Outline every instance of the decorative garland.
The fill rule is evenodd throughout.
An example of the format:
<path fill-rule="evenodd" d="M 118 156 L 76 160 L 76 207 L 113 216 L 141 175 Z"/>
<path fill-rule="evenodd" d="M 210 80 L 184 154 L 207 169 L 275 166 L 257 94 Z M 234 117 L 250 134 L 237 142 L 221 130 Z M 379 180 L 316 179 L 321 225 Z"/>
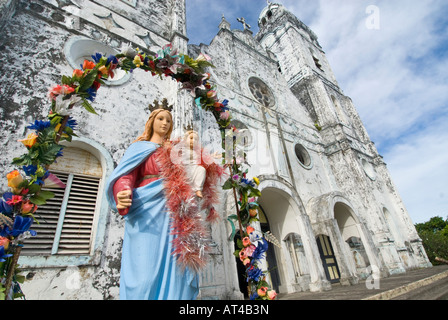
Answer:
<path fill-rule="evenodd" d="M 71 109 L 81 106 L 90 112 L 96 114 L 91 104 L 95 99 L 98 90 L 107 78 L 113 78 L 115 70 L 121 69 L 130 72 L 141 69 L 161 78 L 169 77 L 182 84 L 182 89 L 187 90 L 194 99 L 197 106 L 212 113 L 221 131 L 223 149 L 225 149 L 226 134 L 232 134 L 233 151 L 235 151 L 236 140 L 234 136 L 238 129 L 231 125 L 231 116 L 226 99 L 220 102 L 214 87 L 209 81 L 211 75 L 205 72 L 206 68 L 213 67 L 210 57 L 201 53 L 197 59 L 193 59 L 186 55 L 180 54 L 170 44 L 163 47 L 154 58 L 138 49 L 127 48 L 120 54 L 107 57 L 99 53 L 92 55 L 94 62 L 85 60 L 80 69 L 75 69 L 71 77 L 63 75 L 61 83 L 49 89 L 48 96 L 51 102 L 51 110 L 46 121 L 37 120 L 26 128 L 33 131 L 24 139 L 19 141 L 23 143 L 27 149 L 27 153 L 13 159 L 12 164 L 22 167 L 23 174 L 17 169 L 7 174 L 8 184 L 12 192 L 6 192 L 0 200 L 0 299 L 14 299 L 23 296 L 19 283 L 23 283 L 24 277 L 18 273 L 17 263 L 24 239 L 37 234 L 29 228 L 36 219 L 34 215 L 38 207 L 45 204 L 47 200 L 54 197 L 54 193 L 41 189 L 45 187 L 66 187 L 59 179 L 48 171 L 48 167 L 62 154 L 63 148 L 61 141 L 71 141 L 77 125 L 76 120 L 70 117 Z M 240 258 L 246 269 L 245 274 L 251 299 L 264 300 L 274 300 L 277 292 L 269 289 L 265 274 L 258 265 L 267 250 L 267 236 L 257 232 L 249 224 L 257 220 L 257 198 L 262 194 L 257 188 L 259 182 L 258 178 L 247 179 L 247 170 L 243 171 L 242 165 L 233 152 L 233 162 L 229 165 L 230 177 L 223 186 L 224 191 L 232 189 L 237 203 L 237 212 L 228 219 L 235 228 L 232 221 L 238 221 L 241 239 L 237 240 L 239 249 L 235 251 L 235 256 Z"/>

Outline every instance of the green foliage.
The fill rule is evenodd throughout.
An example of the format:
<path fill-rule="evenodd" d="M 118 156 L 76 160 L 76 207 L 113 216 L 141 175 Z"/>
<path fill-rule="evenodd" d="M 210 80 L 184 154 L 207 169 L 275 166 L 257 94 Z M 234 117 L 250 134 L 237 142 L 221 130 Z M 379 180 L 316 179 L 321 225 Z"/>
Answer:
<path fill-rule="evenodd" d="M 448 219 L 446 220 L 438 216 L 430 218 L 430 220 L 424 223 L 419 223 L 415 225 L 417 231 L 419 235 L 423 242 L 423 245 L 430 261 L 434 266 L 441 263 L 435 260 L 436 257 L 448 259 Z"/>

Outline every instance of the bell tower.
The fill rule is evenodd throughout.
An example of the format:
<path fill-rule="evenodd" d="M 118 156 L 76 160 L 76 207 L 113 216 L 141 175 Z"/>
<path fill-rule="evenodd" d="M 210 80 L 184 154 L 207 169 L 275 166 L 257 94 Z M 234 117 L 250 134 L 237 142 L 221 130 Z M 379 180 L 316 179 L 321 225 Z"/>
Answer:
<path fill-rule="evenodd" d="M 261 12 L 258 23 L 259 31 L 256 37 L 260 44 L 276 56 L 279 63 L 279 68 L 288 83 L 291 90 L 307 109 L 318 127 L 340 122 L 347 121 L 343 115 L 344 111 L 338 109 L 342 104 L 336 106 L 328 92 L 334 92 L 333 96 L 343 95 L 324 52 L 318 41 L 316 34 L 293 14 L 280 4 L 268 2 L 268 6 Z"/>

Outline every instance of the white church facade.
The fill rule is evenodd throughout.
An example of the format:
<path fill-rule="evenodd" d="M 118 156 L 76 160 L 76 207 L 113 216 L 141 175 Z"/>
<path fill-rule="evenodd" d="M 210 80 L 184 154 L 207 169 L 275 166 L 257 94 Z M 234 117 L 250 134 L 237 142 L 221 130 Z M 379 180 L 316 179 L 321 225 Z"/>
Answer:
<path fill-rule="evenodd" d="M 240 147 L 247 155 L 249 175 L 260 179 L 260 222 L 253 227 L 270 232 L 279 240 L 279 245 L 270 245 L 264 267 L 270 270 L 269 282 L 281 295 L 301 291 L 331 291 L 331 284 L 353 285 L 368 277 L 381 278 L 413 269 L 431 266 L 414 226 L 384 163 L 365 129 L 352 101 L 340 88 L 315 34 L 281 4 L 269 3 L 259 16 L 259 32 L 254 35 L 247 23 L 235 30 L 223 15 L 216 37 L 208 44 L 193 45 L 187 42 L 185 0 L 119 0 L 103 1 L 71 0 L 0 0 L 0 57 L 3 62 L 0 68 L 0 142 L 2 146 L 1 172 L 4 176 L 13 169 L 11 159 L 23 153 L 23 146 L 17 142 L 26 132 L 25 127 L 31 122 L 45 118 L 49 110 L 47 88 L 60 81 L 62 75 L 71 75 L 83 60 L 96 52 L 117 53 L 127 44 L 153 54 L 168 43 L 195 58 L 201 52 L 210 56 L 215 67 L 209 70 L 219 96 L 228 100 L 234 123 L 244 136 Z M 73 110 L 73 117 L 78 120 L 77 138 L 64 149 L 64 157 L 51 167 L 67 185 L 40 213 L 37 237 L 27 240 L 19 261 L 27 280 L 22 286 L 27 299 L 118 299 L 121 250 L 124 227 L 124 220 L 109 208 L 104 195 L 104 184 L 129 144 L 140 134 L 149 115 L 148 103 L 166 98 L 174 107 L 175 134 L 191 123 L 201 135 L 202 143 L 217 151 L 220 146 L 220 134 L 212 117 L 196 107 L 189 94 L 179 90 L 179 84 L 170 80 L 161 80 L 143 72 L 122 72 L 101 88 L 94 103 L 98 115 L 89 114 L 84 110 Z M 244 299 L 245 285 L 239 269 L 242 265 L 233 255 L 236 230 L 227 217 L 235 213 L 235 201 L 232 192 L 221 191 L 220 222 L 212 227 L 213 247 L 208 268 L 201 274 L 201 299 Z"/>

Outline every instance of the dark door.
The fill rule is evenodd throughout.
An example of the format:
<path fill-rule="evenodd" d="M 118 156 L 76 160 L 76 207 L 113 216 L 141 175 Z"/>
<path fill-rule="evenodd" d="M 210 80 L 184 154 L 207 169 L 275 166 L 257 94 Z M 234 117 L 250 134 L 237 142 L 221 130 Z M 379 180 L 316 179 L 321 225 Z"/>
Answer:
<path fill-rule="evenodd" d="M 340 273 L 331 243 L 330 238 L 325 235 L 319 235 L 316 239 L 319 251 L 327 279 L 332 283 L 336 283 L 340 281 Z"/>

